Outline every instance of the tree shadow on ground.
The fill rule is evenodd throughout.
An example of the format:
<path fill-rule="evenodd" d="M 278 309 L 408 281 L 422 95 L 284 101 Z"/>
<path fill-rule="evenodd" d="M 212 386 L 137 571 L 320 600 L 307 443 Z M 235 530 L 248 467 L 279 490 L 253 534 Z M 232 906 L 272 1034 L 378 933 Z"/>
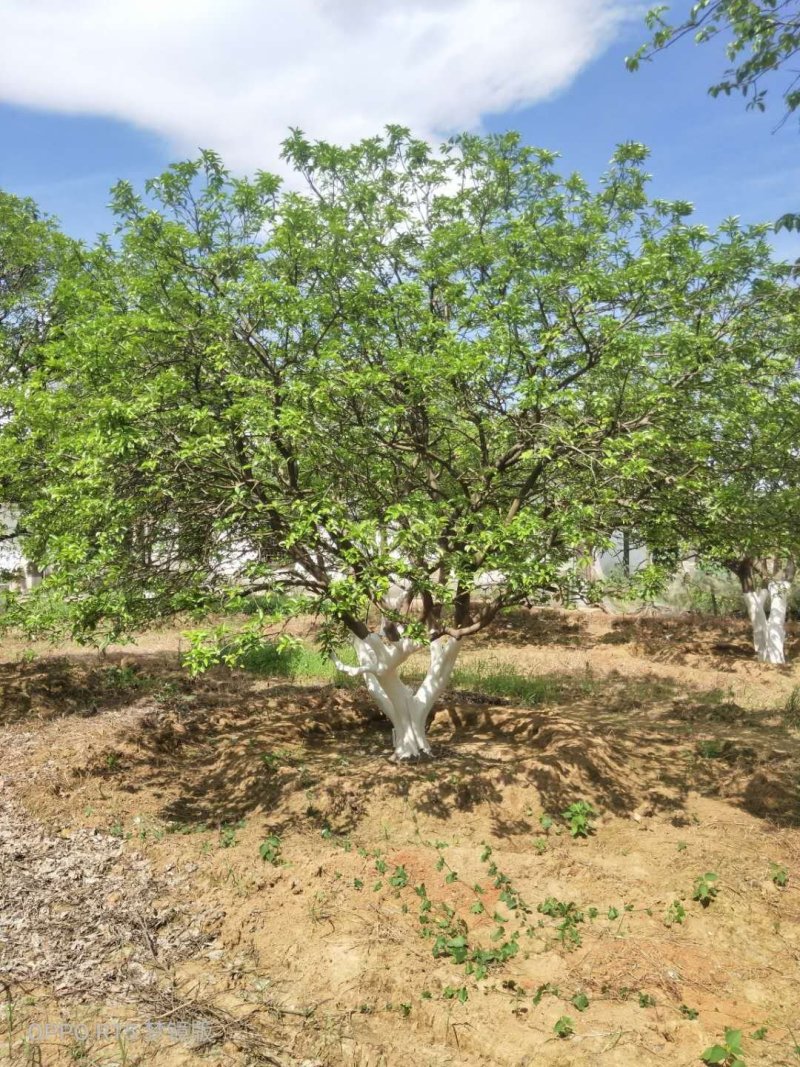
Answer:
<path fill-rule="evenodd" d="M 591 802 L 597 810 L 622 816 L 668 814 L 680 819 L 691 792 L 718 797 L 784 825 L 800 825 L 800 743 L 775 719 L 767 722 L 733 704 L 677 696 L 663 678 L 609 678 L 594 681 L 589 692 L 577 687 L 567 702 L 535 708 L 499 706 L 451 692 L 438 706 L 429 732 L 436 759 L 400 764 L 390 763 L 391 731 L 363 690 L 263 682 L 232 672 L 178 700 L 140 716 L 124 744 L 118 769 L 124 779 L 161 797 L 160 818 L 175 824 L 217 826 L 258 815 L 273 833 L 312 828 L 350 834 L 381 798 L 401 799 L 414 810 L 444 823 L 459 818 L 489 818 L 497 836 L 537 832 L 529 811 L 559 813 L 578 798 Z"/>
<path fill-rule="evenodd" d="M 591 642 L 587 629 L 588 623 L 585 616 L 547 608 L 518 608 L 507 610 L 498 617 L 490 628 L 479 633 L 473 640 L 476 651 L 496 646 L 513 647 L 551 645 L 560 645 L 577 647 Z"/>
<path fill-rule="evenodd" d="M 492 626 L 474 639 L 474 648 L 514 647 L 559 645 L 588 648 L 607 645 L 631 645 L 645 649 L 648 656 L 663 662 L 682 663 L 689 656 L 701 656 L 710 660 L 714 669 L 724 669 L 734 661 L 754 662 L 750 622 L 743 616 L 719 616 L 697 613 L 655 614 L 624 614 L 606 618 L 610 627 L 605 633 L 599 632 L 590 625 L 592 615 L 549 608 L 516 608 L 504 612 Z M 800 653 L 800 628 L 797 620 L 788 619 L 786 641 L 787 659 L 792 660 Z"/>
<path fill-rule="evenodd" d="M 14 663 L 0 662 L 0 727 L 21 722 L 42 722 L 66 716 L 91 717 L 104 710 L 126 705 L 138 691 L 145 676 L 144 661 L 149 658 L 161 662 L 161 657 L 138 656 L 136 670 L 112 662 L 100 663 L 96 655 L 87 654 L 81 657 L 51 657 Z"/>
<path fill-rule="evenodd" d="M 218 669 L 196 679 L 187 678 L 174 655 L 133 653 L 116 662 L 52 660 L 0 666 L 5 722 L 37 721 L 59 714 L 80 716 L 129 705 L 137 712 L 110 752 L 93 753 L 75 773 L 102 777 L 106 786 L 123 794 L 149 792 L 159 805 L 158 816 L 169 823 L 190 826 L 231 824 L 257 813 L 275 833 L 309 826 L 349 834 L 381 795 L 406 801 L 413 809 L 445 823 L 456 818 L 490 818 L 494 834 L 505 836 L 537 831 L 528 811 L 559 813 L 578 798 L 615 815 L 674 813 L 678 818 L 691 792 L 718 797 L 777 823 L 800 826 L 800 742 L 773 713 L 746 711 L 717 691 L 687 693 L 680 683 L 654 675 L 588 677 L 580 672 L 544 675 L 549 703 L 529 708 L 452 690 L 437 706 L 429 734 L 437 759 L 397 765 L 390 762 L 391 730 L 363 689 L 298 684 Z"/>

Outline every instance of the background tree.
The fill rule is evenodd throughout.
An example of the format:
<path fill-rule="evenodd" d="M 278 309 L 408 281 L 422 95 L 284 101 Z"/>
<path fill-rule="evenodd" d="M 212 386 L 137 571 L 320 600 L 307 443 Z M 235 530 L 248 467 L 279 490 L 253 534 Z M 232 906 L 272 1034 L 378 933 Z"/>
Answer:
<path fill-rule="evenodd" d="M 558 176 L 552 154 L 522 146 L 516 136 L 459 138 L 436 155 L 401 128 L 346 149 L 291 136 L 284 153 L 305 182 L 304 192 L 282 192 L 276 178 L 233 179 L 213 154 L 172 167 L 139 196 L 124 182 L 114 192 L 119 244 L 100 243 L 70 279 L 71 316 L 17 398 L 13 423 L 4 430 L 3 476 L 36 468 L 38 478 L 15 484 L 25 500 L 31 551 L 54 568 L 40 596 L 25 601 L 11 617 L 40 629 L 54 624 L 46 608 L 55 592 L 74 636 L 116 638 L 173 613 L 207 610 L 278 586 L 310 594 L 324 619 L 323 640 L 330 650 L 349 635 L 366 686 L 393 724 L 397 758 L 428 752 L 426 720 L 452 669 L 460 642 L 484 627 L 506 606 L 553 595 L 580 546 L 593 542 L 622 518 L 632 527 L 651 488 L 668 482 L 676 494 L 688 476 L 683 459 L 687 434 L 704 425 L 686 414 L 729 375 L 746 373 L 754 352 L 725 344 L 720 322 L 736 318 L 756 280 L 773 272 L 763 232 L 728 223 L 716 234 L 688 222 L 689 205 L 647 200 L 643 146 L 621 145 L 597 192 L 576 175 Z M 415 691 L 400 680 L 399 667 L 421 647 L 429 649 L 429 672 Z"/>
<path fill-rule="evenodd" d="M 54 222 L 41 214 L 32 201 L 0 191 L 0 424 L 7 422 L 12 413 L 13 398 L 38 364 L 43 346 L 58 318 L 55 293 L 61 265 L 71 245 L 58 231 Z M 0 542 L 14 538 L 13 526 L 18 518 L 9 480 L 0 480 Z"/>
<path fill-rule="evenodd" d="M 782 123 L 794 114 L 800 104 L 800 73 L 792 65 L 800 50 L 800 5 L 797 0 L 697 0 L 684 20 L 672 24 L 665 17 L 670 5 L 661 5 L 648 11 L 646 22 L 653 35 L 651 39 L 626 60 L 629 69 L 635 71 L 641 63 L 688 36 L 693 37 L 696 43 L 705 43 L 719 38 L 725 41 L 725 53 L 730 64 L 719 81 L 708 87 L 713 97 L 742 93 L 748 109 L 765 111 L 769 76 L 782 72 L 788 76 L 780 93 L 784 110 Z M 800 215 L 788 212 L 778 220 L 777 227 L 800 230 Z"/>
<path fill-rule="evenodd" d="M 707 565 L 726 568 L 738 578 L 752 624 L 755 653 L 761 662 L 784 663 L 785 621 L 790 589 L 800 551 L 800 383 L 797 358 L 798 291 L 788 267 L 777 267 L 770 278 L 760 277 L 735 317 L 720 322 L 722 342 L 729 347 L 728 374 L 718 377 L 716 389 L 699 396 L 686 417 L 693 425 L 684 444 L 686 477 L 677 487 L 663 486 L 653 494 L 642 512 L 646 541 L 657 550 L 669 549 L 673 562 L 689 552 Z"/>
<path fill-rule="evenodd" d="M 625 61 L 630 69 L 635 71 L 640 63 L 688 36 L 693 37 L 696 43 L 705 43 L 720 38 L 725 41 L 725 53 L 730 64 L 720 81 L 708 87 L 712 97 L 740 92 L 746 99 L 748 109 L 765 111 L 767 90 L 762 79 L 784 69 L 791 76 L 781 93 L 786 118 L 800 106 L 800 74 L 786 66 L 800 53 L 800 6 L 796 0 L 699 0 L 691 7 L 688 17 L 674 25 L 663 17 L 671 9 L 665 4 L 651 9 L 646 16 L 647 27 L 654 32 L 651 40 Z"/>

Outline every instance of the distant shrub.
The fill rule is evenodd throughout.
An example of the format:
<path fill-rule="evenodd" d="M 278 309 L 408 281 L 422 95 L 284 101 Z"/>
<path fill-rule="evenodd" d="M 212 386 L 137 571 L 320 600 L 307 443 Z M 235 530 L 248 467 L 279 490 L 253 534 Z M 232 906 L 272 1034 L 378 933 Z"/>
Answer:
<path fill-rule="evenodd" d="M 254 615 L 260 612 L 269 616 L 281 618 L 287 618 L 295 616 L 311 609 L 311 599 L 298 596 L 292 596 L 284 592 L 277 591 L 269 593 L 257 594 L 241 598 L 241 605 L 237 604 L 237 610 L 246 615 Z"/>

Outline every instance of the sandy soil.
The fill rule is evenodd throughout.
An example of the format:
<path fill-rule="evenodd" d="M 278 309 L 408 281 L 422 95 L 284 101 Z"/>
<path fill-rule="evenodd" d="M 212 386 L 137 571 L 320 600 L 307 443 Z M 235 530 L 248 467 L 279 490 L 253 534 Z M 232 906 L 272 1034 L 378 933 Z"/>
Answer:
<path fill-rule="evenodd" d="M 521 614 L 472 643 L 464 663 L 503 664 L 554 682 L 547 700 L 531 708 L 459 690 L 441 700 L 430 732 L 437 759 L 401 767 L 388 762 L 389 734 L 362 691 L 215 671 L 193 682 L 178 668 L 178 632 L 155 633 L 101 661 L 84 650 L 33 648 L 7 641 L 0 656 L 0 903 L 0 994 L 5 1000 L 0 1056 L 19 1064 L 311 1064 L 391 1067 L 407 1065 L 692 1065 L 730 1026 L 743 1031 L 746 1064 L 799 1064 L 800 1024 L 800 731 L 783 715 L 800 667 L 770 668 L 753 663 L 743 621 L 538 612 Z M 573 838 L 560 812 L 581 799 L 597 811 L 591 836 Z M 718 875 L 708 906 L 692 898 L 696 880 L 708 871 Z M 87 1026 L 78 1036 L 41 1029 L 60 1020 Z M 96 1025 L 114 1020 L 135 1027 L 127 1034 L 97 1034 Z M 560 1037 L 553 1027 L 566 1015 L 572 1032 Z M 473 955 L 487 973 L 467 973 Z"/>

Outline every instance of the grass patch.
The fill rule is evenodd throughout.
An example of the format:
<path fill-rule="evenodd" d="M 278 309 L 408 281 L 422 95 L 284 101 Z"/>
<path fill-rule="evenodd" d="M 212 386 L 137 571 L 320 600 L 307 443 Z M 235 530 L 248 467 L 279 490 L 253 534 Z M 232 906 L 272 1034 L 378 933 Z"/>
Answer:
<path fill-rule="evenodd" d="M 477 659 L 453 671 L 451 686 L 456 689 L 468 689 L 483 696 L 500 698 L 529 706 L 557 702 L 569 694 L 587 695 L 594 690 L 596 683 L 588 678 L 577 678 L 569 673 L 561 676 L 527 674 L 510 664 L 497 663 L 486 659 Z"/>
<path fill-rule="evenodd" d="M 280 649 L 275 643 L 265 642 L 262 646 L 247 653 L 242 660 L 242 668 L 250 672 L 269 677 L 283 678 L 294 681 L 317 680 L 344 685 L 358 681 L 342 674 L 322 651 L 312 646 L 305 645 Z M 345 647 L 336 653 L 341 661 L 350 665 L 355 665 L 355 655 L 352 649 Z"/>
<path fill-rule="evenodd" d="M 453 673 L 450 688 L 469 692 L 496 699 L 506 699 L 522 706 L 534 706 L 559 700 L 568 692 L 589 693 L 597 686 L 590 678 L 577 680 L 572 676 L 556 677 L 528 675 L 510 664 L 478 659 L 457 668 Z M 315 647 L 306 645 L 280 648 L 274 643 L 266 642 L 262 646 L 247 653 L 242 662 L 242 668 L 256 674 L 295 681 L 319 681 L 354 688 L 364 683 L 361 679 L 343 675 L 325 654 Z M 413 687 L 423 680 L 423 670 L 413 662 L 402 673 L 404 680 Z M 337 651 L 338 658 L 349 666 L 356 663 L 354 650 L 348 646 Z"/>
<path fill-rule="evenodd" d="M 500 664 L 482 660 L 477 660 L 455 670 L 450 684 L 453 688 L 473 691 L 489 697 L 504 698 L 526 706 L 533 706 L 559 699 L 564 694 L 565 684 L 560 680 L 549 677 L 532 676 L 521 672 L 510 664 Z"/>

